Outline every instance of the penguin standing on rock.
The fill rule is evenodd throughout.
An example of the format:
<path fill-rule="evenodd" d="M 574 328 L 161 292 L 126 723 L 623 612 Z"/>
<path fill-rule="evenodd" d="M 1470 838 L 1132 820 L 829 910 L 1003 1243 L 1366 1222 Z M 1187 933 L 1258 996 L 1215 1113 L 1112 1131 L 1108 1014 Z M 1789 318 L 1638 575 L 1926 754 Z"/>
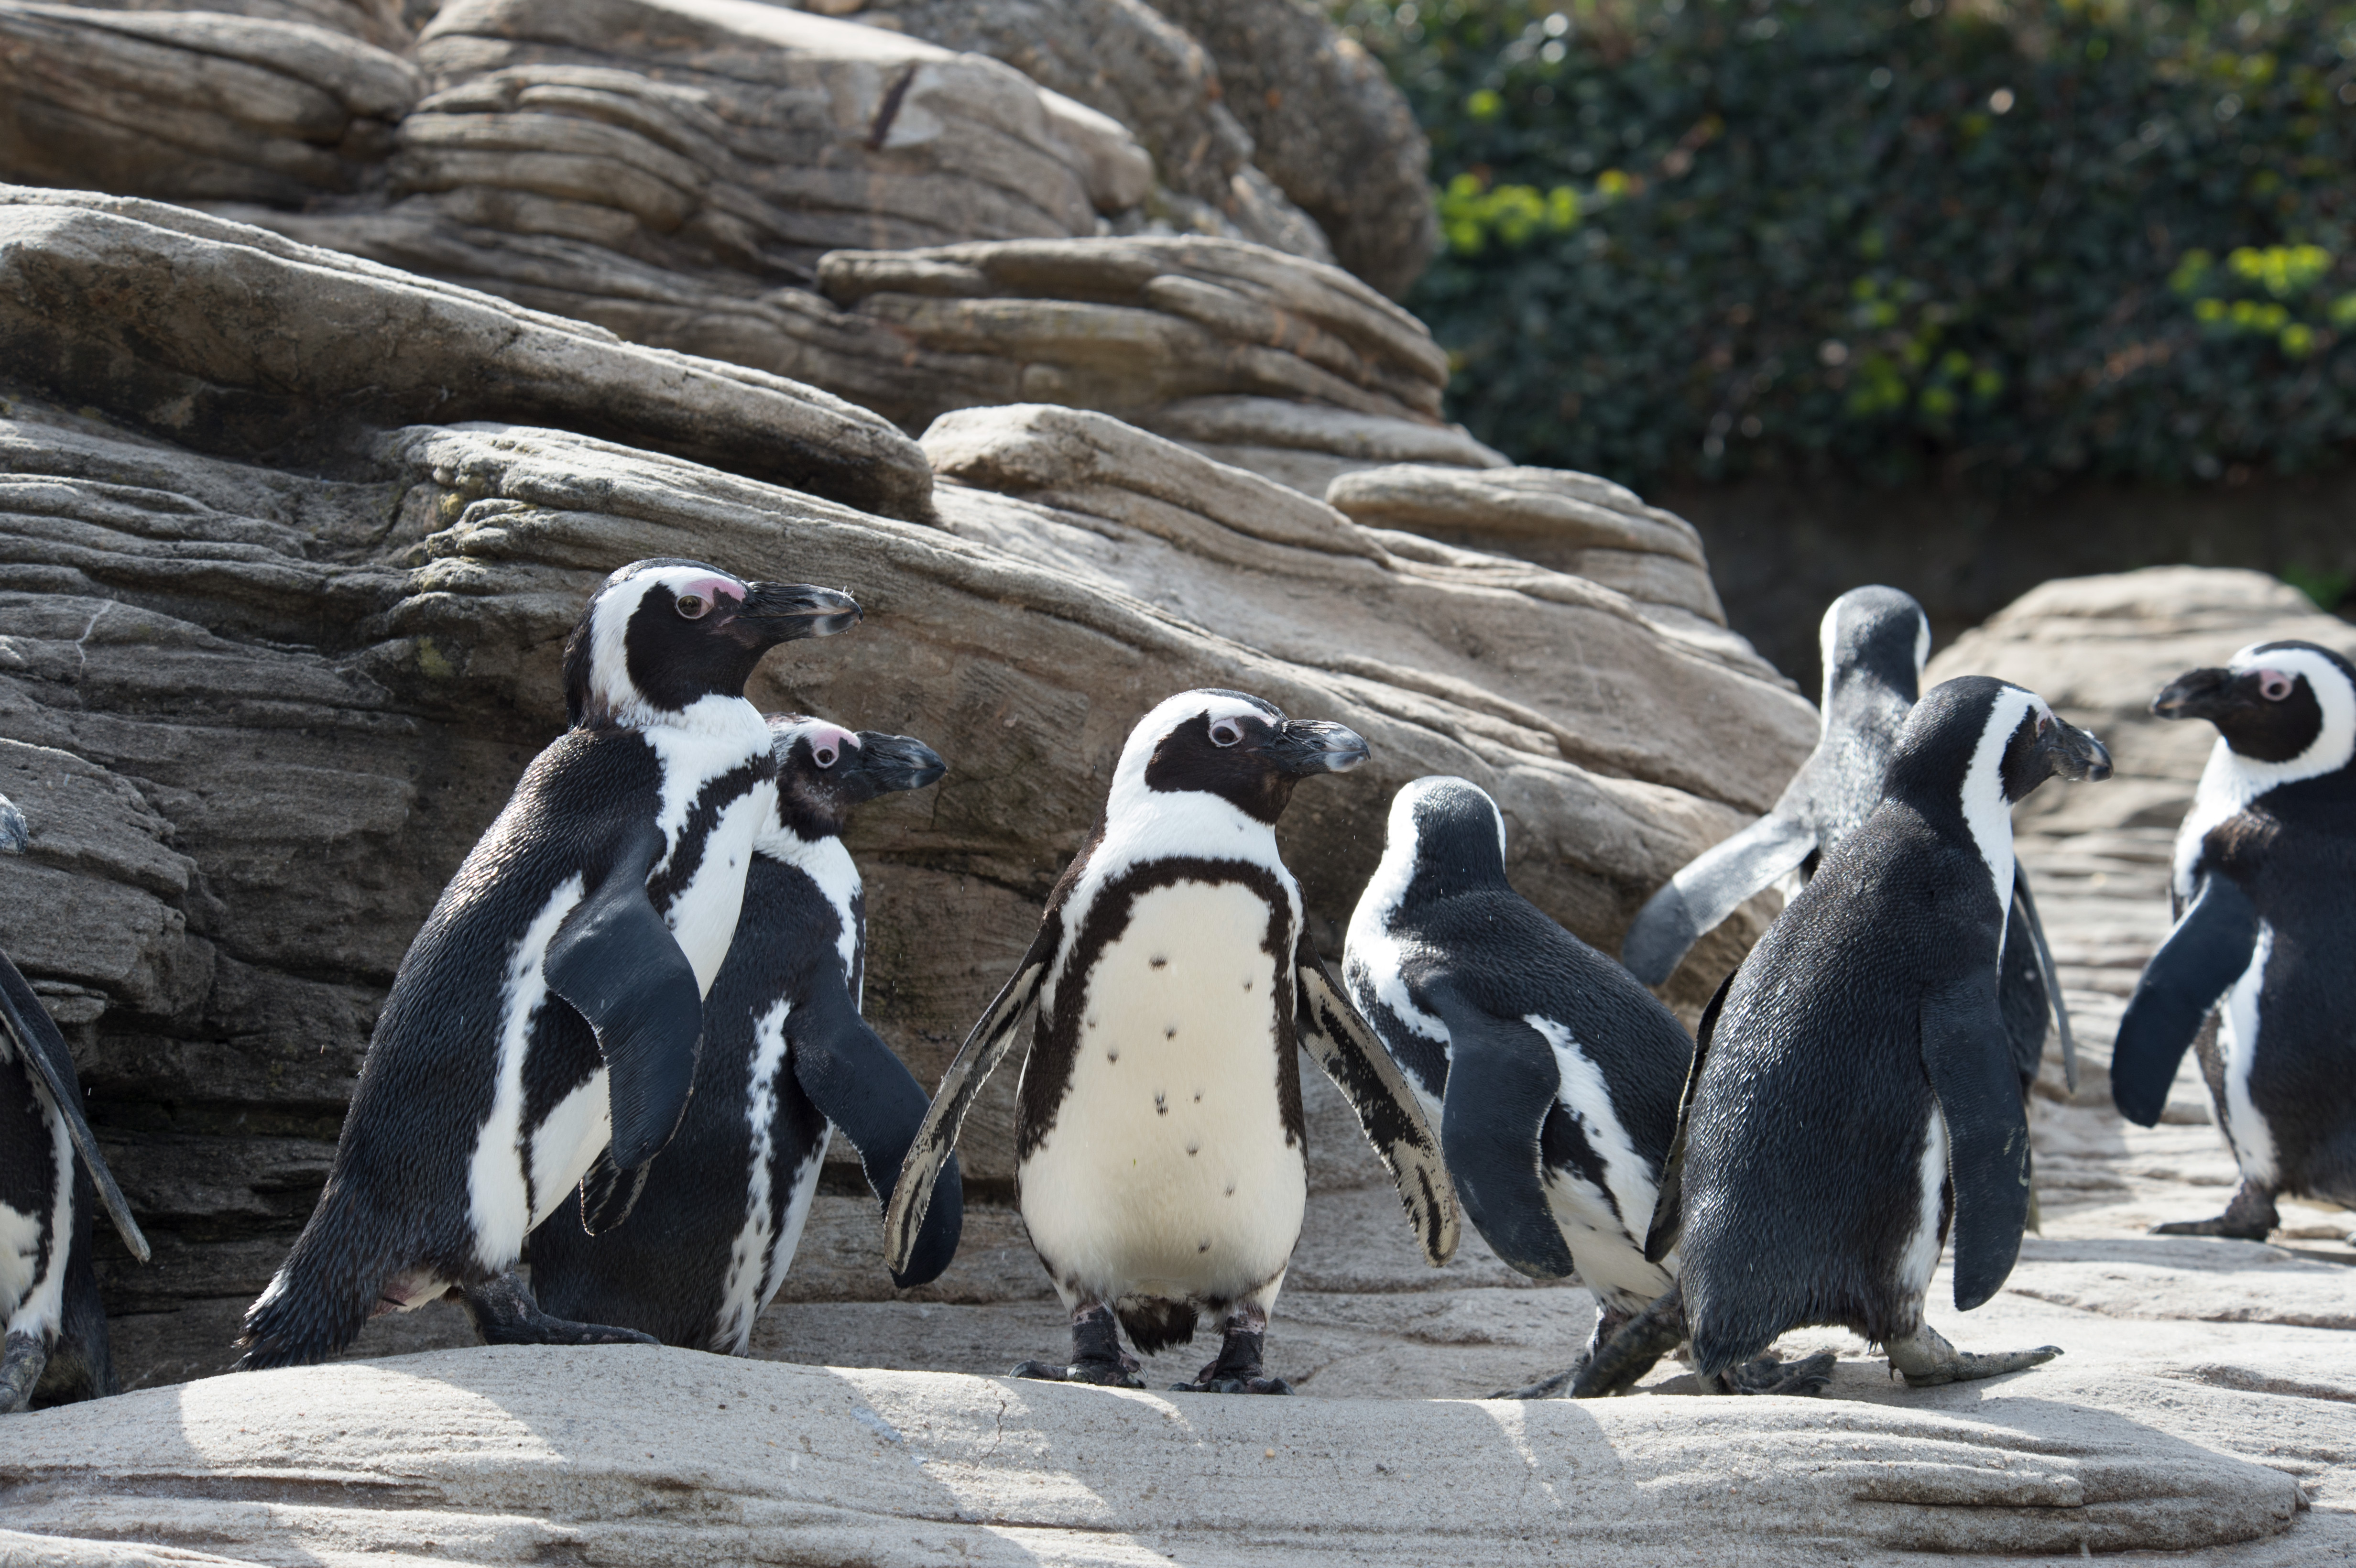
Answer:
<path fill-rule="evenodd" d="M 1273 828 L 1301 778 L 1355 767 L 1368 753 L 1363 740 L 1337 724 L 1293 720 L 1259 698 L 1198 689 L 1165 699 L 1133 728 L 1118 763 L 1103 818 L 1052 891 L 1033 944 L 951 1063 L 904 1169 L 886 1218 L 886 1262 L 900 1272 L 914 1257 L 935 1179 L 974 1099 L 1035 1000 L 1037 1022 L 1020 1086 L 1017 1137 L 1019 1205 L 1033 1245 L 1070 1314 L 1074 1349 L 1070 1364 L 1022 1363 L 1014 1375 L 1139 1387 L 1139 1362 L 1120 1349 L 1118 1328 L 1144 1353 L 1191 1341 L 1202 1314 L 1221 1325 L 1221 1351 L 1183 1391 L 1287 1393 L 1289 1386 L 1263 1371 L 1264 1329 L 1300 1232 L 1306 1200 L 1305 1136 L 1295 1048 L 1304 1044 L 1342 1090 L 1397 1182 L 1429 1262 L 1437 1267 L 1453 1253 L 1457 1221 L 1446 1170 L 1413 1092 L 1331 978 L 1305 934 L 1300 889 L 1279 855 Z"/>
<path fill-rule="evenodd" d="M 627 1327 L 679 1346 L 744 1355 L 756 1317 L 784 1284 L 834 1129 L 849 1136 L 879 1203 L 887 1199 L 928 1105 L 924 1089 L 859 1015 L 865 956 L 864 900 L 858 869 L 840 838 L 853 807 L 880 795 L 926 787 L 947 771 L 937 754 L 910 737 L 850 731 L 799 715 L 768 718 L 778 771 L 777 812 L 757 837 L 734 940 L 704 1005 L 704 1041 L 687 1115 L 670 1146 L 649 1166 L 629 1224 L 589 1235 L 573 1206 L 562 1206 L 531 1233 L 531 1288 L 544 1309 L 569 1317 Z M 911 1264 L 894 1280 L 903 1289 L 935 1279 L 954 1255 L 961 1229 L 961 1189 L 954 1156 L 942 1169 Z"/>
<path fill-rule="evenodd" d="M 117 1392 L 108 1333 L 91 1253 L 92 1211 L 102 1201 L 129 1250 L 144 1264 L 151 1253 L 98 1148 L 81 1109 L 81 1091 L 66 1041 L 22 974 L 0 954 L 0 1324 L 5 1324 L 5 1348 L 0 1348 L 0 1414 Z M 29 840 L 26 819 L 5 796 L 0 796 L 0 852 L 21 853 Z"/>
<path fill-rule="evenodd" d="M 1540 1280 L 1577 1275 L 1598 1298 L 1598 1319 L 1580 1366 L 1500 1397 L 1545 1397 L 1570 1383 L 1598 1346 L 1672 1285 L 1676 1260 L 1648 1261 L 1644 1244 L 1693 1043 L 1674 1016 L 1622 967 L 1590 948 L 1513 891 L 1506 878 L 1505 821 L 1492 798 L 1464 779 L 1430 776 L 1404 786 L 1392 802 L 1384 857 L 1352 917 L 1343 972 L 1353 997 L 1435 1118 L 1453 1186 L 1473 1224 L 1509 1266 Z"/>
<path fill-rule="evenodd" d="M 1846 592 L 1827 608 L 1820 626 L 1824 675 L 1820 742 L 1767 815 L 1687 864 L 1643 906 L 1622 944 L 1622 961 L 1648 987 L 1663 984 L 1698 939 L 1730 915 L 1740 903 L 1789 874 L 1804 880 L 1880 800 L 1890 755 L 1917 696 L 1932 638 L 1928 619 L 1914 598 L 1896 589 L 1870 585 Z M 2015 874 L 2005 945 L 2003 1008 L 2025 1089 L 2041 1063 L 2049 1012 L 2058 1034 L 2067 1082 L 2076 1088 L 2075 1048 L 2051 953 L 2025 875 Z"/>
<path fill-rule="evenodd" d="M 286 1261 L 245 1317 L 244 1369 L 313 1362 L 348 1346 L 369 1317 L 461 1292 L 479 1331 L 492 1342 L 643 1342 L 643 1335 L 547 1317 L 509 1276 L 529 1231 L 580 1186 L 584 1221 L 595 1230 L 622 1222 L 644 1168 L 678 1127 L 694 1080 L 703 1001 L 734 935 L 755 837 L 776 810 L 770 730 L 742 692 L 759 658 L 778 643 L 847 630 L 861 613 L 849 596 L 812 586 L 748 582 L 700 562 L 657 559 L 620 568 L 600 587 L 565 645 L 563 668 L 571 728 L 537 757 L 443 894 L 403 960 L 380 1014 L 324 1193 Z"/>
<path fill-rule="evenodd" d="M 2158 1226 L 2158 1232 L 2265 1239 L 2277 1222 L 2276 1196 L 2288 1192 L 2356 1208 L 2356 1029 L 2346 997 L 2356 950 L 2356 666 L 2311 642 L 2268 642 L 2243 648 L 2224 668 L 2196 669 L 2174 680 L 2151 704 L 2161 718 L 2208 720 L 2220 734 L 2177 842 L 2171 892 L 2177 923 L 2143 974 L 2116 1035 L 2111 1072 L 2114 1101 L 2126 1117 L 2146 1126 L 2157 1124 L 2185 1049 L 2198 1041 L 2214 1109 L 2244 1178 L 2223 1215 Z"/>
<path fill-rule="evenodd" d="M 1727 1392 L 1785 1392 L 1823 1383 L 1829 1356 L 1783 1369 L 1761 1354 L 1788 1328 L 1841 1325 L 1886 1348 L 1891 1366 L 1913 1386 L 1982 1378 L 2036 1365 L 2060 1352 L 2053 1347 L 1996 1356 L 1958 1352 L 1923 1321 L 1922 1306 L 1944 1242 L 1953 1232 L 1956 1308 L 1968 1311 L 1993 1296 L 2010 1272 L 2029 1214 L 2029 1126 L 1997 987 L 2015 870 L 2009 810 L 2048 776 L 2100 780 L 2110 773 L 2107 752 L 2029 691 L 1988 677 L 1965 677 L 1938 686 L 1912 710 L 1893 749 L 1882 801 L 1832 852 L 1708 1008 L 1646 1253 L 1680 1253 L 1679 1281 L 1599 1353 L 1594 1392 L 1622 1389 L 1688 1331 L 1702 1380 Z"/>

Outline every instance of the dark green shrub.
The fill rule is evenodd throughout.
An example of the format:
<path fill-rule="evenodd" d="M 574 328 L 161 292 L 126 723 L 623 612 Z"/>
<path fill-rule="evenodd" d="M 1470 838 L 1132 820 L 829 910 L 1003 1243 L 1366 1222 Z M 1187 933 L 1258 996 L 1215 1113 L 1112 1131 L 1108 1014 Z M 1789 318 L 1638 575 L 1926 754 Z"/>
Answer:
<path fill-rule="evenodd" d="M 1598 471 L 1630 482 L 1832 467 L 1893 482 L 1932 474 L 2040 483 L 2072 474 L 2202 480 L 2345 460 L 2356 430 L 2356 5 L 2295 0 L 2118 7 L 2028 0 L 1999 16 L 1915 0 L 1655 0 L 1612 14 L 1586 0 L 1559 15 L 1526 0 L 1351 1 L 1335 15 L 1390 66 L 1431 135 L 1448 250 L 1409 300 L 1455 357 L 1454 416 L 1519 459 Z"/>

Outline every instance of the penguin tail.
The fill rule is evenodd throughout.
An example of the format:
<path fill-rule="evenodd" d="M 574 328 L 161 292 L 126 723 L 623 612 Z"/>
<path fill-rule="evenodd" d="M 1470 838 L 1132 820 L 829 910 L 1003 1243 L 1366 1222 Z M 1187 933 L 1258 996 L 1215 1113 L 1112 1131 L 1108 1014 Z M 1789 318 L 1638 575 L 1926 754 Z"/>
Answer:
<path fill-rule="evenodd" d="M 233 1370 L 252 1371 L 316 1363 L 349 1347 L 376 1309 L 386 1280 L 400 1267 L 400 1261 L 385 1254 L 388 1250 L 365 1239 L 372 1229 L 336 1200 L 332 1188 L 268 1285 L 246 1313 L 238 1344 L 244 1351 Z"/>
<path fill-rule="evenodd" d="M 1131 1296 L 1115 1303 L 1114 1312 L 1139 1352 L 1149 1356 L 1171 1346 L 1189 1344 L 1195 1335 L 1199 1311 L 1192 1302 Z"/>

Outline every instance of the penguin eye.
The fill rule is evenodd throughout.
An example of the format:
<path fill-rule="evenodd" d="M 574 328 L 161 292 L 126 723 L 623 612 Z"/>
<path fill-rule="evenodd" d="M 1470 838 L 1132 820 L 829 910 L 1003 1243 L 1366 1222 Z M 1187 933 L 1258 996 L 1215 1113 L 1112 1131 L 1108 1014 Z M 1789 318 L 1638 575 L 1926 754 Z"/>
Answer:
<path fill-rule="evenodd" d="M 2294 683 L 2289 677 L 2281 672 L 2270 669 L 2259 670 L 2259 690 L 2262 697 L 2268 701 L 2278 702 L 2286 699 L 2293 690 Z"/>
<path fill-rule="evenodd" d="M 677 612 L 681 617 L 691 621 L 702 618 L 712 609 L 712 601 L 701 595 L 690 593 L 680 596 L 676 604 Z"/>
<path fill-rule="evenodd" d="M 1231 720 L 1222 720 L 1214 724 L 1209 731 L 1212 741 L 1222 748 L 1231 747 L 1238 743 L 1242 737 L 1240 727 Z"/>
<path fill-rule="evenodd" d="M 830 768 L 838 759 L 839 752 L 833 742 L 825 742 L 812 747 L 812 759 L 820 769 Z"/>

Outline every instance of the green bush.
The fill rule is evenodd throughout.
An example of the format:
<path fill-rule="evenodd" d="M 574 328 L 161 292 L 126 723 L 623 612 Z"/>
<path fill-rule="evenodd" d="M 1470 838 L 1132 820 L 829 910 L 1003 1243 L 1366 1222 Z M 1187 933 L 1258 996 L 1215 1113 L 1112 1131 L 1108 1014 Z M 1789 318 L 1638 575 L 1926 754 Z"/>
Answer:
<path fill-rule="evenodd" d="M 2345 461 L 2356 429 L 2356 7 L 2297 0 L 2120 7 L 2048 0 L 1973 12 L 1927 0 L 1653 0 L 1615 13 L 1590 0 L 1436 0 L 1421 5 L 1349 0 L 1334 15 L 1392 69 L 1431 137 L 1447 250 L 1408 301 L 1452 353 L 1454 417 L 1521 460 L 1597 471 L 1627 481 L 1834 469 L 1893 483 L 1932 475 L 2042 484 L 2074 474 L 2205 481 Z"/>

